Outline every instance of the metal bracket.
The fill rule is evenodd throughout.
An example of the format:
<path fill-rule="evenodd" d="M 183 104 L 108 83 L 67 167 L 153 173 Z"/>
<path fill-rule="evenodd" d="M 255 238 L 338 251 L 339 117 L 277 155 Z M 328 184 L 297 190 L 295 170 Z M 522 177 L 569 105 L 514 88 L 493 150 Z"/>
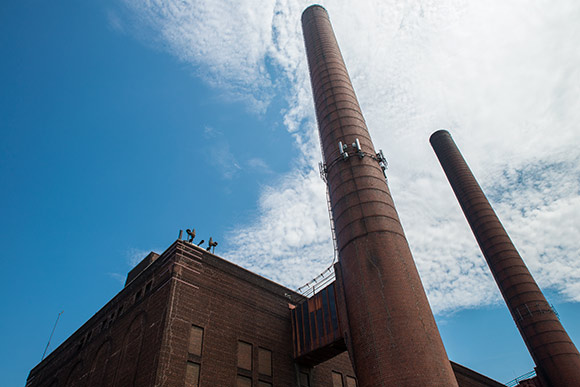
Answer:
<path fill-rule="evenodd" d="M 384 155 L 382 150 L 380 148 L 378 153 L 376 153 L 376 156 L 375 161 L 376 159 L 379 163 L 379 165 L 381 168 L 385 177 L 386 177 L 386 170 L 388 167 L 388 162 Z"/>
<path fill-rule="evenodd" d="M 356 138 L 354 143 L 352 143 L 352 147 L 356 149 L 358 154 L 359 158 L 363 159 L 365 155 L 364 152 L 363 152 L 358 138 Z"/>
<path fill-rule="evenodd" d="M 327 168 L 325 163 L 321 162 L 319 162 L 319 171 L 321 179 L 326 183 L 327 183 Z"/>
<path fill-rule="evenodd" d="M 346 150 L 347 150 L 348 146 L 347 145 L 342 143 L 340 140 L 338 145 L 340 153 L 343 159 L 343 160 L 347 160 L 349 156 Z"/>

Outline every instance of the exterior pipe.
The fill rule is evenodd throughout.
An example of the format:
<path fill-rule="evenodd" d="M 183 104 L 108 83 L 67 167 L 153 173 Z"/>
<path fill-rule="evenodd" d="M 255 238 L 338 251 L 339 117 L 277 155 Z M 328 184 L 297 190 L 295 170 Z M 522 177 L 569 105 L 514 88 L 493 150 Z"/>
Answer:
<path fill-rule="evenodd" d="M 537 367 L 538 374 L 545 384 L 555 387 L 580 387 L 580 354 L 530 273 L 461 154 L 450 134 L 443 129 L 431 135 L 430 141 L 443 169 L 460 204 L 511 314 Z"/>
<path fill-rule="evenodd" d="M 360 387 L 399 386 L 457 386 L 457 384 L 401 225 L 377 155 L 361 111 L 327 13 L 323 7 L 314 4 L 303 12 L 302 24 L 321 143 L 332 212 L 335 227 L 346 313 L 348 317 L 347 345 Z"/>

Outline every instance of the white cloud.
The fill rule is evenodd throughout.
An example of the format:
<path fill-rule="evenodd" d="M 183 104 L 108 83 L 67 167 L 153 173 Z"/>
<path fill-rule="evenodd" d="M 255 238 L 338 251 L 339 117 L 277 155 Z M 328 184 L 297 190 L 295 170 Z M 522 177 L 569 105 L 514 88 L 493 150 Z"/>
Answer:
<path fill-rule="evenodd" d="M 244 100 L 250 99 L 250 106 L 257 111 L 264 111 L 272 95 L 270 74 L 264 61 L 264 55 L 271 43 L 272 36 L 271 25 L 274 1 L 257 2 L 248 0 L 231 3 L 227 1 L 201 1 L 125 0 L 126 5 L 137 15 L 143 25 L 148 25 L 156 33 L 151 35 L 151 39 L 157 39 L 159 44 L 183 61 L 194 64 L 198 74 L 215 86 L 228 91 L 228 96 L 235 99 Z"/>
<path fill-rule="evenodd" d="M 429 134 L 442 126 L 449 129 L 539 283 L 568 299 L 580 301 L 579 233 L 580 193 L 580 130 L 580 51 L 576 48 L 580 35 L 580 3 L 570 0 L 557 2 L 492 1 L 482 2 L 452 0 L 410 2 L 369 0 L 360 2 L 334 1 L 326 5 L 376 147 L 383 148 L 390 162 L 389 179 L 393 195 L 431 302 L 436 312 L 495 303 L 500 297 L 474 239 L 428 143 Z M 154 28 L 169 51 L 194 66 L 203 77 L 235 98 L 248 98 L 258 112 L 264 110 L 274 92 L 284 92 L 288 103 L 282 119 L 300 151 L 296 170 L 281 177 L 279 184 L 262 189 L 259 217 L 231 232 L 235 248 L 223 254 L 248 268 L 290 286 L 297 286 L 325 268 L 333 259 L 323 185 L 315 168 L 319 156 L 312 101 L 300 27 L 300 14 L 308 3 L 283 0 L 254 2 L 166 1 L 125 1 L 143 21 Z"/>
<path fill-rule="evenodd" d="M 300 286 L 327 267 L 332 261 L 333 253 L 327 208 L 325 204 L 324 184 L 316 171 L 296 171 L 283 177 L 275 187 L 267 187 L 261 195 L 259 215 L 252 224 L 246 225 L 229 235 L 235 248 L 223 255 L 249 269 L 265 275 L 274 280 L 296 288 Z"/>

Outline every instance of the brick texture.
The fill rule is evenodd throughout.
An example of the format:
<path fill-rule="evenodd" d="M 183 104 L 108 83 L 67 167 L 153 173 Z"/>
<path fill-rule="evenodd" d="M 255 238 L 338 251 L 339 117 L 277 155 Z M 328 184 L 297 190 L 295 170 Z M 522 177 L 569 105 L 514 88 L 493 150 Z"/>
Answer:
<path fill-rule="evenodd" d="M 26 386 L 140 386 L 184 386 L 188 361 L 200 364 L 200 387 L 236 386 L 237 374 L 252 378 L 252 386 L 259 386 L 260 381 L 270 383 L 274 386 L 298 386 L 300 371 L 308 374 L 312 386 L 332 387 L 331 372 L 336 371 L 344 375 L 354 376 L 348 355 L 344 353 L 316 367 L 303 367 L 294 362 L 289 304 L 303 299 L 301 295 L 222 259 L 184 241 L 177 241 L 140 273 L 131 272 L 133 277 L 127 286 L 42 362 L 31 371 Z M 252 345 L 252 370 L 248 371 L 237 368 L 238 340 Z M 201 356 L 190 352 L 191 325 L 203 328 Z M 271 351 L 272 375 L 260 375 L 259 348 Z"/>
<path fill-rule="evenodd" d="M 537 367 L 539 378 L 544 378 L 548 385 L 562 387 L 580 386 L 580 354 L 541 291 L 525 264 L 450 135 L 446 130 L 439 130 L 432 135 L 430 141 L 468 221 L 510 312 Z"/>
<path fill-rule="evenodd" d="M 362 387 L 393 386 L 458 386 L 455 379 L 399 219 L 372 141 L 354 91 L 327 13 L 323 7 L 315 5 L 307 8 L 302 15 L 302 24 L 314 100 L 337 243 L 346 313 L 348 322 L 346 344 Z M 347 147 L 341 150 L 339 143 Z"/>

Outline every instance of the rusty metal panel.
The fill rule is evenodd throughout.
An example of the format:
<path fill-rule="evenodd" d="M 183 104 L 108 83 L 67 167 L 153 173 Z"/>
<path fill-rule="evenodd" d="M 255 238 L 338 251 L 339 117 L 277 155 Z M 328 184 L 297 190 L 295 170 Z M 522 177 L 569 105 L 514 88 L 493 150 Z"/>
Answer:
<path fill-rule="evenodd" d="M 337 304 L 335 287 L 334 282 L 320 290 L 310 298 L 295 306 L 291 311 L 293 337 L 294 341 L 293 345 L 295 358 L 304 363 L 317 364 L 328 359 L 345 350 L 344 340 L 341 333 L 338 314 L 336 306 Z"/>

